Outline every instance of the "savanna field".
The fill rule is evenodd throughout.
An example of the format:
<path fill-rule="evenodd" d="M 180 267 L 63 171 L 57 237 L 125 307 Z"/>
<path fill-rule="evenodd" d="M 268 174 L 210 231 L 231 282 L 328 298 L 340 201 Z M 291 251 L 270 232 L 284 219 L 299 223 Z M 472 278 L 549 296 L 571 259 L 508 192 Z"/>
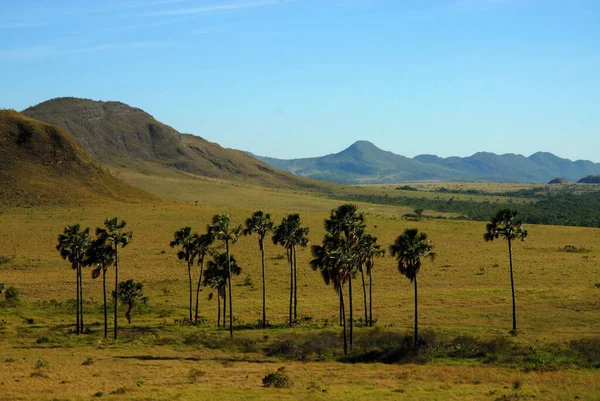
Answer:
<path fill-rule="evenodd" d="M 232 341 L 227 330 L 216 328 L 217 311 L 216 298 L 209 300 L 210 288 L 202 287 L 199 306 L 202 323 L 194 327 L 180 323 L 188 314 L 187 266 L 169 245 L 175 231 L 189 224 L 195 232 L 204 233 L 213 215 L 227 212 L 233 224 L 242 224 L 257 208 L 269 212 L 277 225 L 287 213 L 300 213 L 303 226 L 309 227 L 310 244 L 320 244 L 324 234 L 323 221 L 340 202 L 299 192 L 272 190 L 214 180 L 156 179 L 133 175 L 122 177 L 146 190 L 179 201 L 158 201 L 147 204 L 103 203 L 75 206 L 4 208 L 0 216 L 0 281 L 19 290 L 20 304 L 0 307 L 0 400 L 38 399 L 42 400 L 303 399 L 509 400 L 524 399 L 565 400 L 569 399 L 600 400 L 600 339 L 600 288 L 599 229 L 528 225 L 529 238 L 513 245 L 519 335 L 511 336 L 511 294 L 506 241 L 483 242 L 484 222 L 439 219 L 407 220 L 401 217 L 412 209 L 359 203 L 359 210 L 366 214 L 367 229 L 386 250 L 404 229 L 414 227 L 429 234 L 438 258 L 425 261 L 419 276 L 419 324 L 424 345 L 418 353 L 402 353 L 402 345 L 413 332 L 413 285 L 398 272 L 396 260 L 388 255 L 375 261 L 373 273 L 373 328 L 355 325 L 353 350 L 344 358 L 337 295 L 310 266 L 310 247 L 298 249 L 298 325 L 292 329 L 286 327 L 289 297 L 289 269 L 283 248 L 266 240 L 268 330 L 261 329 L 261 260 L 256 236 L 242 237 L 230 249 L 243 271 L 233 279 L 234 337 Z M 130 279 L 143 283 L 148 302 L 134 311 L 130 326 L 121 310 L 119 340 L 103 339 L 102 282 L 91 278 L 90 268 L 84 269 L 85 326 L 89 333 L 77 336 L 73 333 L 75 318 L 75 273 L 56 251 L 57 237 L 66 224 L 78 223 L 93 230 L 113 215 L 126 220 L 134 240 L 120 253 L 119 281 Z M 290 381 L 289 388 L 265 388 L 261 379 L 281 368 Z M 354 281 L 354 319 L 365 316 L 360 278 Z M 109 290 L 115 280 L 108 270 Z M 193 267 L 196 281 L 199 267 Z"/>

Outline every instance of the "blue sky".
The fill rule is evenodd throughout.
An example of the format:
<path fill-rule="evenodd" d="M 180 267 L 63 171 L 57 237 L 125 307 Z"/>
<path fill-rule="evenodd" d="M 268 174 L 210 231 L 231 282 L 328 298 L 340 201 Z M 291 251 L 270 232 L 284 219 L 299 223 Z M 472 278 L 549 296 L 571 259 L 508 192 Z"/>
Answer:
<path fill-rule="evenodd" d="M 247 150 L 257 154 L 285 158 L 317 156 L 340 151 L 358 139 L 370 140 L 381 148 L 408 156 L 427 153 L 443 156 L 466 156 L 478 151 L 530 154 L 542 149 L 566 158 L 600 160 L 600 0 L 146 0 L 28 0 L 0 2 L 0 108 L 22 109 L 53 97 L 68 96 L 121 101 L 144 110 L 180 131 L 200 135 L 223 146 Z"/>

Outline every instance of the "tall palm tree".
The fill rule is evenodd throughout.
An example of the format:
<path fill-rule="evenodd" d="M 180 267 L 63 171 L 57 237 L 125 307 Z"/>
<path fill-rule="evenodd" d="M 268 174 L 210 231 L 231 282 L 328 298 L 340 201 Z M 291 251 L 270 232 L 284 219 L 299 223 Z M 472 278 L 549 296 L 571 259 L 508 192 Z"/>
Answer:
<path fill-rule="evenodd" d="M 285 248 L 290 266 L 290 295 L 289 322 L 290 328 L 297 319 L 297 263 L 296 250 L 297 246 L 306 247 L 309 243 L 307 236 L 309 229 L 301 226 L 301 223 L 299 214 L 290 214 L 282 219 L 281 224 L 274 229 L 274 233 L 272 239 L 275 244 L 280 244 Z"/>
<path fill-rule="evenodd" d="M 338 235 L 333 235 L 327 232 L 323 240 L 323 245 L 313 245 L 310 250 L 313 257 L 309 264 L 313 270 L 319 270 L 326 285 L 333 284 L 334 289 L 339 297 L 342 324 L 343 326 L 344 354 L 348 353 L 348 339 L 343 292 L 343 287 L 349 279 L 350 271 L 347 267 L 352 261 L 354 256 L 345 240 Z"/>
<path fill-rule="evenodd" d="M 229 250 L 230 244 L 237 242 L 238 238 L 242 231 L 242 226 L 240 225 L 231 227 L 229 214 L 218 214 L 212 217 L 212 222 L 208 227 L 208 231 L 212 238 L 219 240 L 224 242 L 226 249 L 226 256 L 228 264 L 228 279 L 229 315 L 230 337 L 233 338 L 233 321 L 232 298 L 232 285 L 231 281 L 232 275 L 231 269 L 230 248 Z"/>
<path fill-rule="evenodd" d="M 174 232 L 174 238 L 170 243 L 170 247 L 173 248 L 177 246 L 182 247 L 177 253 L 178 260 L 183 260 L 187 263 L 187 267 L 189 288 L 189 323 L 192 324 L 192 308 L 193 300 L 192 277 L 192 267 L 197 253 L 196 242 L 191 232 L 191 227 L 187 226 Z"/>
<path fill-rule="evenodd" d="M 233 275 L 240 275 L 242 270 L 233 256 L 228 257 L 227 254 L 221 253 L 214 253 L 212 260 L 209 260 L 207 264 L 207 268 L 204 272 L 203 283 L 205 286 L 209 286 L 213 289 L 216 290 L 218 303 L 218 327 L 220 327 L 221 314 L 220 311 L 220 298 L 222 297 L 225 306 L 226 293 L 226 289 L 229 277 L 229 270 L 230 268 Z M 212 292 L 208 297 L 212 299 Z M 223 316 L 223 321 L 226 319 Z"/>
<path fill-rule="evenodd" d="M 437 255 L 433 252 L 433 247 L 426 233 L 420 232 L 416 229 L 407 229 L 397 237 L 394 243 L 389 248 L 391 255 L 397 259 L 399 272 L 410 280 L 414 285 L 414 306 L 415 310 L 414 333 L 414 347 L 418 348 L 418 295 L 417 276 L 421 267 L 421 258 L 429 257 L 433 261 Z"/>
<path fill-rule="evenodd" d="M 108 267 L 114 265 L 115 261 L 115 253 L 114 249 L 101 240 L 97 240 L 93 241 L 86 254 L 86 259 L 84 262 L 85 265 L 93 266 L 92 277 L 95 279 L 102 275 L 103 293 L 104 325 L 104 338 L 108 338 L 108 319 L 107 304 L 106 281 L 106 276 Z"/>
<path fill-rule="evenodd" d="M 298 287 L 297 282 L 297 246 L 304 247 L 309 246 L 309 241 L 307 237 L 309 232 L 309 228 L 301 226 L 300 216 L 297 214 L 292 214 L 290 220 L 293 230 L 293 234 L 291 238 L 292 242 L 292 249 L 294 272 L 294 321 L 297 321 L 297 308 L 298 300 L 297 291 Z"/>
<path fill-rule="evenodd" d="M 358 238 L 363 234 L 365 229 L 364 214 L 358 212 L 358 207 L 353 204 L 343 204 L 332 210 L 328 219 L 325 220 L 325 230 L 334 235 L 342 236 L 346 242 L 348 247 L 356 248 L 358 242 Z M 359 267 L 357 258 L 352 258 L 352 261 L 346 266 L 349 270 L 348 282 L 349 290 L 349 295 L 350 335 L 350 347 L 352 347 L 353 341 L 353 306 L 352 283 L 352 279 L 355 275 Z"/>
<path fill-rule="evenodd" d="M 273 230 L 273 223 L 270 219 L 270 214 L 265 214 L 261 211 L 255 211 L 252 216 L 245 221 L 245 227 L 242 233 L 246 236 L 255 233 L 258 235 L 259 248 L 261 253 L 262 273 L 262 284 L 263 316 L 262 323 L 263 329 L 266 328 L 267 321 L 266 310 L 266 288 L 265 265 L 264 239 L 267 234 Z"/>
<path fill-rule="evenodd" d="M 117 217 L 112 218 L 107 218 L 104 223 L 104 228 L 96 228 L 96 235 L 99 240 L 107 244 L 113 248 L 115 252 L 115 289 L 116 295 L 114 309 L 114 339 L 117 339 L 118 335 L 118 306 L 119 296 L 118 291 L 119 251 L 120 247 L 124 248 L 132 241 L 132 232 L 123 231 L 127 224 L 123 219 L 119 224 Z"/>
<path fill-rule="evenodd" d="M 518 216 L 518 212 L 510 209 L 500 209 L 497 213 L 486 226 L 486 231 L 483 236 L 485 241 L 492 241 L 501 237 L 508 242 L 510 272 L 512 299 L 513 325 L 512 331 L 515 335 L 517 331 L 516 309 L 515 294 L 513 272 L 512 243 L 513 240 L 519 240 L 524 241 L 528 234 L 522 225 L 522 221 Z"/>
<path fill-rule="evenodd" d="M 66 225 L 62 234 L 58 235 L 58 244 L 56 247 L 64 261 L 68 259 L 71 264 L 72 269 L 76 271 L 76 301 L 77 305 L 76 334 L 78 335 L 83 332 L 84 328 L 83 315 L 83 303 L 82 280 L 82 268 L 85 254 L 90 244 L 89 227 L 80 232 L 80 224 Z"/>
<path fill-rule="evenodd" d="M 211 243 L 212 245 L 213 239 L 210 234 L 201 234 L 203 235 L 194 234 L 193 240 L 198 260 L 198 265 L 200 265 L 200 269 L 196 292 L 195 317 L 195 322 L 197 325 L 199 315 L 198 311 L 199 307 L 199 298 L 200 288 L 202 280 L 203 275 L 204 263 L 206 256 L 212 252 Z"/>
<path fill-rule="evenodd" d="M 385 252 L 377 242 L 377 238 L 369 234 L 364 234 L 360 236 L 358 244 L 359 262 L 359 267 L 361 274 L 362 281 L 366 324 L 372 327 L 373 323 L 372 310 L 372 273 L 374 265 L 374 258 L 384 256 Z M 368 317 L 367 314 L 367 306 L 364 274 L 366 268 L 366 273 L 369 279 L 369 296 Z"/>

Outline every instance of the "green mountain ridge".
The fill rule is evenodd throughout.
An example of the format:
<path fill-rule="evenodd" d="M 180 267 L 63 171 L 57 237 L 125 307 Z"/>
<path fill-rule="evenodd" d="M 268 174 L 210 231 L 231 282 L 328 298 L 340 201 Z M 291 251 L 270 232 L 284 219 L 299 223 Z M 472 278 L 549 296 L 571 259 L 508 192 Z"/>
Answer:
<path fill-rule="evenodd" d="M 587 175 L 600 174 L 600 164 L 582 160 L 573 161 L 561 158 L 547 152 L 538 152 L 528 157 L 517 154 L 498 154 L 487 152 L 479 152 L 467 157 L 454 157 L 442 158 L 435 155 L 425 154 L 410 158 L 383 150 L 368 141 L 358 141 L 341 152 L 320 157 L 288 160 L 255 156 L 272 166 L 305 177 L 342 183 L 393 183 L 417 181 L 480 181 L 503 182 L 528 182 L 545 183 L 556 177 L 561 177 L 574 182 Z"/>

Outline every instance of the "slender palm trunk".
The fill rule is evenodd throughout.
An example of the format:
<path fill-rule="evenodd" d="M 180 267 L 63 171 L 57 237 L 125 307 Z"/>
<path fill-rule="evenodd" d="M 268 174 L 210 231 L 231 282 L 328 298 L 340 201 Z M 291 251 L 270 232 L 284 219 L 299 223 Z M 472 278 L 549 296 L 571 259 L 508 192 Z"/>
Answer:
<path fill-rule="evenodd" d="M 414 332 L 414 347 L 418 349 L 418 292 L 417 279 L 415 275 L 414 284 L 414 303 L 415 311 Z"/>
<path fill-rule="evenodd" d="M 372 268 L 369 272 L 369 326 L 372 327 L 373 325 L 372 306 Z"/>
<path fill-rule="evenodd" d="M 264 330 L 267 324 L 266 309 L 266 287 L 265 264 L 264 242 L 264 238 L 261 237 L 260 240 L 261 259 L 262 267 L 262 308 L 263 315 L 262 324 Z"/>
<path fill-rule="evenodd" d="M 218 328 L 222 327 L 221 326 L 221 300 L 220 302 L 221 297 L 220 294 L 217 294 L 218 310 Z"/>
<path fill-rule="evenodd" d="M 293 323 L 293 293 L 294 283 L 293 264 L 292 249 L 291 251 L 291 247 L 288 252 L 288 260 L 290 264 L 290 291 L 289 312 L 289 327 L 292 327 Z"/>
<path fill-rule="evenodd" d="M 79 271 L 79 267 L 78 263 L 75 270 L 76 272 L 76 315 L 77 313 L 76 320 L 76 334 L 79 335 L 80 333 L 80 290 Z"/>
<path fill-rule="evenodd" d="M 339 324 L 340 326 L 343 325 L 343 317 L 344 313 L 343 309 L 343 305 L 340 297 L 340 303 L 339 320 Z"/>
<path fill-rule="evenodd" d="M 128 309 L 126 315 L 128 322 L 129 326 L 131 323 L 131 313 L 132 309 L 131 305 L 128 305 Z"/>
<path fill-rule="evenodd" d="M 224 288 L 223 295 L 223 316 L 222 325 L 224 328 L 227 327 L 226 319 L 227 311 L 227 290 L 228 289 Z"/>
<path fill-rule="evenodd" d="M 115 286 L 114 309 L 114 339 L 116 340 L 118 336 L 118 306 L 119 302 L 118 285 L 118 268 L 119 264 L 118 243 L 115 243 Z"/>
<path fill-rule="evenodd" d="M 364 273 L 364 269 L 361 265 L 360 273 L 361 271 L 361 275 L 363 294 L 364 306 L 365 326 L 368 326 L 368 317 L 367 300 L 366 287 Z"/>
<path fill-rule="evenodd" d="M 104 317 L 104 338 L 107 338 L 108 334 L 108 321 L 107 306 L 106 285 L 106 267 L 103 267 L 103 295 Z"/>
<path fill-rule="evenodd" d="M 203 258 L 199 260 L 200 264 L 200 274 L 196 290 L 196 294 L 195 315 L 195 321 L 196 325 L 198 323 L 199 311 L 199 296 L 201 288 L 201 284 L 203 273 L 203 264 L 204 260 Z"/>
<path fill-rule="evenodd" d="M 230 242 L 226 241 L 226 250 L 228 266 L 229 277 L 228 279 L 229 301 L 229 323 L 230 337 L 233 338 L 233 321 L 232 298 L 232 282 L 231 263 L 229 249 L 229 243 Z"/>
<path fill-rule="evenodd" d="M 193 291 L 192 282 L 191 263 L 188 259 L 188 271 L 189 291 L 189 322 L 190 326 L 193 323 L 192 316 L 193 299 L 192 298 Z M 189 256 L 188 254 L 188 258 L 189 260 Z"/>
<path fill-rule="evenodd" d="M 516 310 L 515 290 L 514 287 L 513 269 L 512 252 L 511 241 L 509 237 L 508 239 L 509 258 L 510 266 L 511 289 L 512 291 L 512 301 L 513 323 L 513 332 L 517 332 Z"/>
<path fill-rule="evenodd" d="M 293 253 L 294 273 L 294 322 L 297 322 L 297 305 L 298 301 L 297 294 L 297 265 L 296 250 L 296 246 L 294 246 L 293 249 Z"/>
<path fill-rule="evenodd" d="M 343 329 L 344 349 L 344 355 L 346 355 L 348 351 L 347 327 L 346 325 L 345 310 L 345 309 L 343 293 L 343 288 L 341 285 L 339 289 L 340 299 L 340 303 L 342 310 Z"/>
<path fill-rule="evenodd" d="M 80 309 L 80 330 L 81 334 L 84 334 L 84 318 L 83 303 L 84 303 L 83 299 L 82 278 L 82 267 L 80 262 L 78 262 L 79 276 L 79 289 L 80 295 L 79 293 Z"/>
<path fill-rule="evenodd" d="M 350 336 L 350 348 L 352 351 L 353 339 L 353 306 L 352 285 L 352 278 L 350 273 L 349 280 L 349 310 L 350 330 L 349 328 Z"/>

